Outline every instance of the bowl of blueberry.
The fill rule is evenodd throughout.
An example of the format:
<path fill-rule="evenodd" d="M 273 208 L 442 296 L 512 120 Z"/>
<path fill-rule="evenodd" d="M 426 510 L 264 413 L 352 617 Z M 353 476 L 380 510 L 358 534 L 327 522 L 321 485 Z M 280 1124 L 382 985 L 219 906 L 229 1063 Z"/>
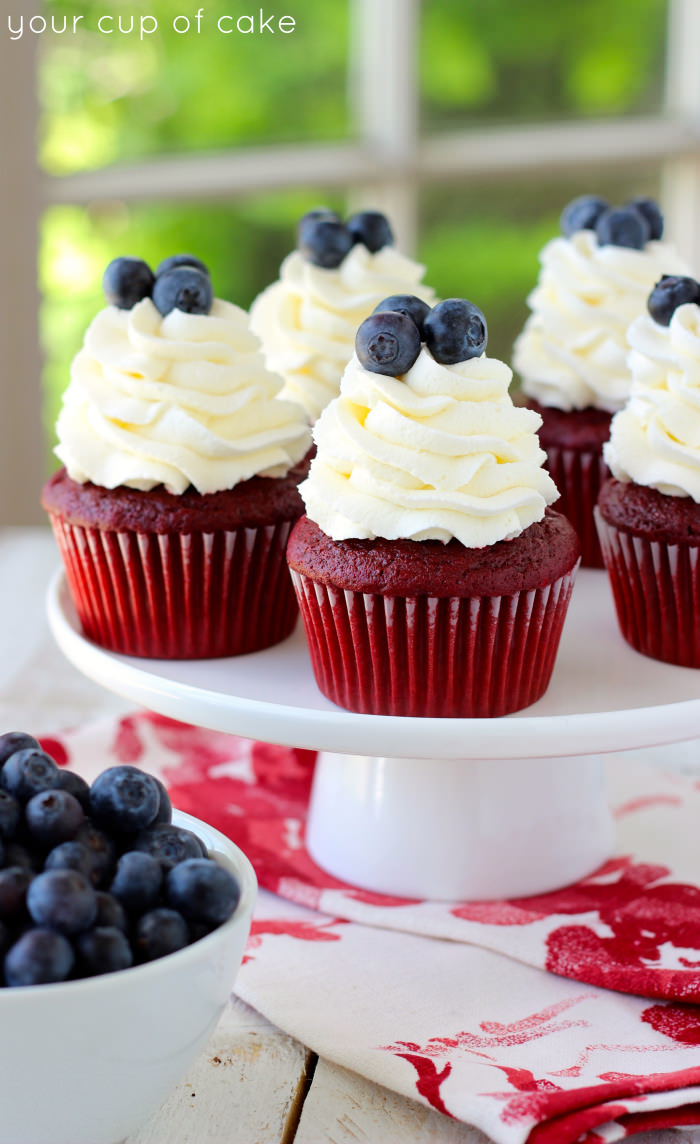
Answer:
<path fill-rule="evenodd" d="M 19 731 L 0 735 L 0 1097 L 3 1144 L 118 1144 L 161 1104 L 199 1054 L 228 999 L 249 932 L 256 891 L 256 877 L 247 858 L 230 840 L 203 822 L 172 809 L 166 790 L 157 778 L 127 764 L 107 768 L 89 785 L 80 776 L 58 765 L 31 736 Z"/>

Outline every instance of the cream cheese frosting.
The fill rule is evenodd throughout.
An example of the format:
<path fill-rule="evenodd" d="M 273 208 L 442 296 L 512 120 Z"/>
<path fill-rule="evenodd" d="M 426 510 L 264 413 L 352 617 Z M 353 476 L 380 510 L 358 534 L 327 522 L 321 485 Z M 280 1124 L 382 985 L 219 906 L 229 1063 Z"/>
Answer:
<path fill-rule="evenodd" d="M 614 413 L 623 406 L 629 394 L 631 378 L 627 364 L 627 330 L 631 322 L 646 309 L 646 301 L 650 291 L 663 274 L 690 274 L 688 267 L 669 243 L 650 241 L 640 250 L 611 245 L 600 245 L 593 230 L 575 231 L 570 238 L 558 237 L 547 243 L 540 254 L 541 270 L 537 286 L 527 298 L 531 313 L 514 346 L 513 366 L 521 378 L 523 391 L 541 404 L 568 411 L 594 407 Z"/>
<path fill-rule="evenodd" d="M 57 425 L 58 445 L 55 450 L 71 478 L 81 483 L 88 481 L 109 489 L 122 485 L 144 491 L 161 484 L 177 495 L 192 485 L 200 493 L 219 492 L 253 476 L 282 476 L 306 454 L 311 441 L 303 410 L 291 402 L 278 400 L 283 381 L 266 368 L 259 341 L 250 330 L 247 312 L 233 304 L 215 299 L 209 314 L 191 314 L 175 309 L 163 317 L 148 297 L 129 310 L 110 306 L 98 313 L 86 332 L 83 347 L 74 360 Z"/>
<path fill-rule="evenodd" d="M 300 402 L 311 421 L 315 421 L 327 403 L 337 395 L 343 371 L 352 356 L 357 328 L 384 298 L 394 294 L 414 294 L 432 305 L 436 301 L 434 291 L 421 283 L 426 268 L 387 246 L 374 253 L 358 242 L 335 270 L 318 267 L 294 250 L 282 263 L 279 279 L 260 294 L 251 307 L 251 328 L 261 339 L 269 368 L 282 375 L 286 382 L 281 397 Z"/>
<path fill-rule="evenodd" d="M 668 327 L 664 327 L 645 314 L 635 320 L 629 328 L 629 366 L 633 377 L 629 403 L 612 418 L 610 439 L 604 447 L 604 458 L 616 479 L 651 487 L 667 495 L 688 496 L 700 504 L 700 306 L 688 302 L 675 310 Z"/>
<path fill-rule="evenodd" d="M 483 356 L 451 365 L 439 364 L 423 346 L 414 365 L 400 379 L 364 370 L 354 354 L 344 373 L 339 394 L 326 408 L 312 431 L 318 449 L 306 481 L 299 486 L 308 514 L 331 539 L 435 539 L 446 542 L 456 537 L 465 547 L 481 547 L 514 537 L 540 518 L 559 494 L 549 474 L 541 467 L 545 458 L 536 434 L 542 419 L 532 410 L 514 406 L 507 391 L 513 374 L 504 362 Z"/>

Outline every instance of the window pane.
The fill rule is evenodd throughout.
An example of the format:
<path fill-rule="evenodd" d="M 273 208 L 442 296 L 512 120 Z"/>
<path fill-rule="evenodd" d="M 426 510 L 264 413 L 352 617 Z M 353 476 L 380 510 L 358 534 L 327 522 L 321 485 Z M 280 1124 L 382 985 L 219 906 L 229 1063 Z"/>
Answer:
<path fill-rule="evenodd" d="M 560 233 L 559 216 L 564 206 L 577 195 L 589 192 L 599 194 L 618 205 L 639 194 L 658 197 L 660 172 L 657 166 L 606 174 L 594 184 L 551 179 L 546 182 L 517 180 L 517 183 L 426 189 L 421 200 L 421 239 L 418 258 L 428 266 L 426 279 L 441 297 L 467 297 L 484 311 L 489 328 L 488 355 L 510 362 L 514 342 L 529 312 L 526 299 L 536 282 L 540 267 L 538 254 L 546 242 Z"/>
<path fill-rule="evenodd" d="M 584 3 L 554 3 L 549 0 L 421 0 L 421 105 L 423 130 L 428 133 L 482 123 L 547 120 L 656 112 L 662 107 L 668 0 L 588 0 Z"/>
<path fill-rule="evenodd" d="M 177 0 L 151 0 L 145 7 L 123 3 L 106 6 L 98 0 L 48 0 L 45 13 L 57 32 L 47 31 L 41 38 L 40 88 L 43 110 L 40 154 L 43 167 L 52 174 L 64 174 L 156 154 L 217 149 L 240 144 L 262 144 L 344 138 L 350 132 L 346 93 L 348 34 L 348 0 L 306 0 L 296 7 L 296 26 L 293 32 L 221 33 L 216 26 L 221 17 L 227 18 L 223 28 L 235 27 L 235 19 L 247 10 L 259 20 L 260 5 L 233 5 L 226 0 L 213 0 L 204 6 L 200 34 L 193 19 L 198 6 L 186 7 Z M 149 12 L 159 21 L 157 31 L 140 37 L 140 21 Z M 189 14 L 191 29 L 178 35 L 172 21 L 185 11 Z M 107 14 L 110 31 L 99 32 L 98 20 Z M 119 33 L 119 19 L 126 30 L 134 20 L 133 32 Z M 73 17 L 82 17 L 73 32 Z M 286 11 L 276 7 L 277 19 Z"/>

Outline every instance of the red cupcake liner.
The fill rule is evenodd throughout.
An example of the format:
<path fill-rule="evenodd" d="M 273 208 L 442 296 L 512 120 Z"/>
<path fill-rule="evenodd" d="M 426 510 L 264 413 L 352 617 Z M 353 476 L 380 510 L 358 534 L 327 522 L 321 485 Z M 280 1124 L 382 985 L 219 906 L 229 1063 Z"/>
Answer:
<path fill-rule="evenodd" d="M 270 646 L 290 635 L 299 612 L 285 558 L 285 549 L 292 523 L 286 521 L 261 527 L 209 533 L 167 534 L 105 531 L 72 525 L 56 514 L 50 514 L 76 610 L 86 636 L 108 650 L 135 656 L 170 659 L 192 659 L 240 655 Z"/>
<path fill-rule="evenodd" d="M 582 549 L 582 566 L 602 568 L 604 563 L 594 517 L 594 510 L 601 486 L 611 475 L 600 450 L 594 451 L 575 450 L 554 445 L 543 446 L 547 453 L 546 467 L 560 493 L 560 498 L 555 504 L 555 508 L 569 519 L 578 534 Z"/>
<path fill-rule="evenodd" d="M 430 717 L 495 717 L 527 707 L 541 697 L 549 683 L 578 564 L 570 572 L 544 588 L 498 597 L 390 597 L 335 589 L 292 570 L 292 576 L 307 637 L 314 674 L 320 690 L 337 705 L 361 713 Z"/>
<path fill-rule="evenodd" d="M 636 650 L 655 659 L 682 666 L 700 667 L 700 549 L 689 545 L 673 545 L 645 539 L 622 531 L 607 523 L 598 508 L 595 514 L 606 568 L 610 579 L 619 625 L 623 636 Z"/>

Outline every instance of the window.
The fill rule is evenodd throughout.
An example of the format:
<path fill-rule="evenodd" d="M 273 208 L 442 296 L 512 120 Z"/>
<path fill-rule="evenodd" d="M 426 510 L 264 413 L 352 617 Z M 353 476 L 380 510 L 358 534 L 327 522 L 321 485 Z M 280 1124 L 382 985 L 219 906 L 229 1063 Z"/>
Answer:
<path fill-rule="evenodd" d="M 298 27 L 288 39 L 232 41 L 211 29 L 232 7 L 226 0 L 211 0 L 205 9 L 210 31 L 171 32 L 175 0 L 150 0 L 163 31 L 141 41 L 98 34 L 95 17 L 111 8 L 94 0 L 47 0 L 45 16 L 83 15 L 84 32 L 71 38 L 49 33 L 0 38 L 0 99 L 13 113 L 3 115 L 0 244 L 8 270 L 0 319 L 0 487 L 14 491 L 0 500 L 1 523 L 41 520 L 37 494 L 47 468 L 46 447 L 41 443 L 36 264 L 40 223 L 45 432 L 49 438 L 70 361 L 100 300 L 99 281 L 108 258 L 127 251 L 154 260 L 187 247 L 210 261 L 218 292 L 245 306 L 276 274 L 300 213 L 322 201 L 340 207 L 375 206 L 389 213 L 403 249 L 415 252 L 429 266 L 427 278 L 441 296 L 470 295 L 488 314 L 491 352 L 506 358 L 525 315 L 525 297 L 537 277 L 537 251 L 556 228 L 562 204 L 583 190 L 600 191 L 619 202 L 633 193 L 661 194 L 674 236 L 690 261 L 700 267 L 700 145 L 695 121 L 700 111 L 700 11 L 695 0 L 599 0 L 555 6 L 546 0 L 287 0 Z M 121 1 L 110 10 L 126 15 L 134 9 Z"/>

